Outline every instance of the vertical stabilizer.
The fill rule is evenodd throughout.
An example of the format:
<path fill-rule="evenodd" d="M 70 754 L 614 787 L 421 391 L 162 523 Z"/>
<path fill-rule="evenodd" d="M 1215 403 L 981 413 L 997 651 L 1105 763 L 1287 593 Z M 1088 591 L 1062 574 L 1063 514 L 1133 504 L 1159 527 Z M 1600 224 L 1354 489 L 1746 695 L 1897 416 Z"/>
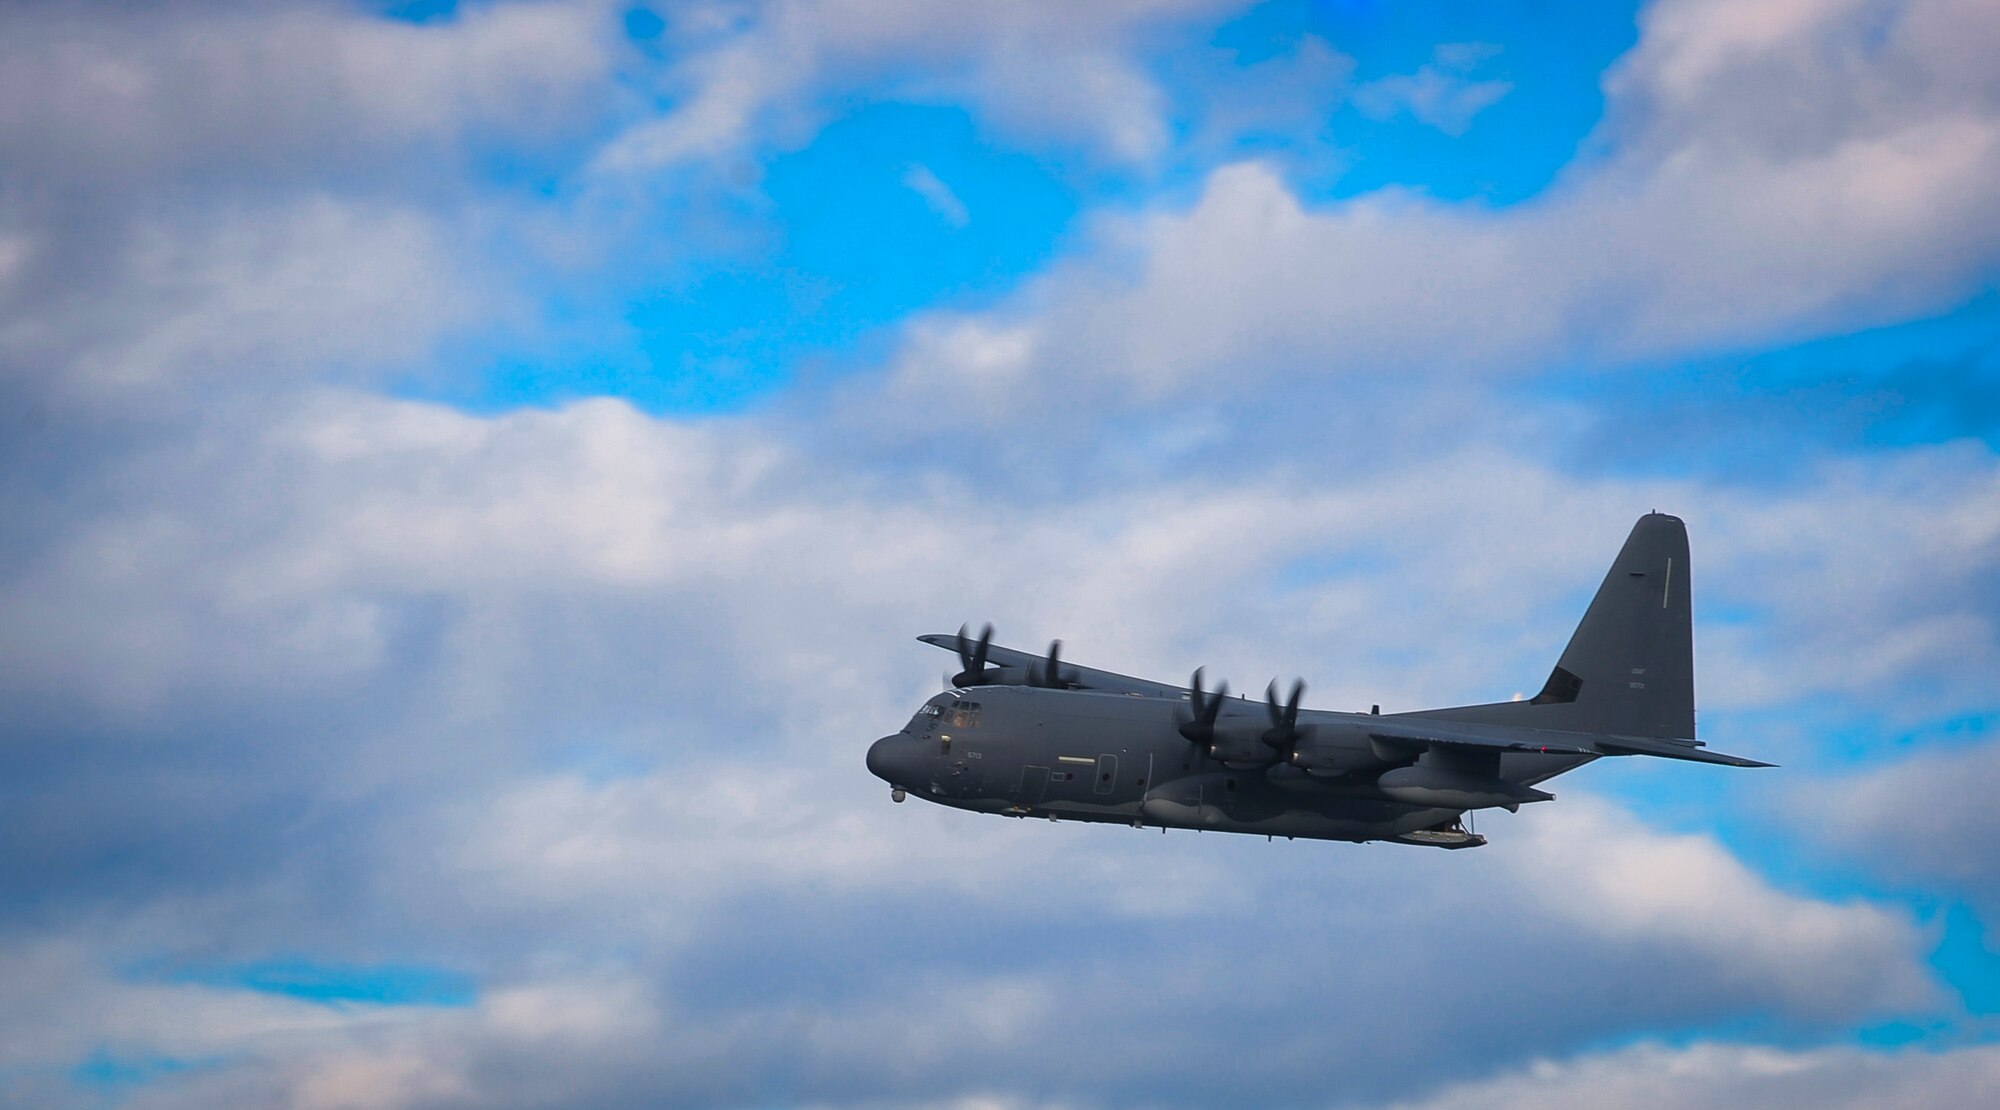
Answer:
<path fill-rule="evenodd" d="M 1689 550 L 1685 524 L 1677 517 L 1654 512 L 1638 520 L 1540 693 L 1530 700 L 1423 712 L 1415 716 L 1629 735 L 1691 739 L 1695 736 Z"/>

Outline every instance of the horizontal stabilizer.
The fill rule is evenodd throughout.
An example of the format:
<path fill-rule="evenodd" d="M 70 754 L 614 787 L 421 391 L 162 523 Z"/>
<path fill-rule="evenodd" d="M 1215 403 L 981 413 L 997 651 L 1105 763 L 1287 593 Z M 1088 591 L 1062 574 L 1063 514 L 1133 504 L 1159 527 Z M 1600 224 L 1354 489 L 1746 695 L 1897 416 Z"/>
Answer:
<path fill-rule="evenodd" d="M 1463 749 L 1565 755 L 1643 755 L 1739 767 L 1770 767 L 1776 765 L 1706 750 L 1695 742 L 1646 737 L 1576 733 L 1553 730 L 1488 726 L 1477 730 L 1438 728 L 1411 717 L 1370 719 L 1369 738 L 1380 747 L 1409 749 L 1445 746 Z"/>
<path fill-rule="evenodd" d="M 1660 739 L 1637 737 L 1616 736 L 1595 738 L 1594 745 L 1606 754 L 1613 755 L 1641 754 L 1673 759 L 1739 767 L 1774 767 L 1778 765 Z"/>

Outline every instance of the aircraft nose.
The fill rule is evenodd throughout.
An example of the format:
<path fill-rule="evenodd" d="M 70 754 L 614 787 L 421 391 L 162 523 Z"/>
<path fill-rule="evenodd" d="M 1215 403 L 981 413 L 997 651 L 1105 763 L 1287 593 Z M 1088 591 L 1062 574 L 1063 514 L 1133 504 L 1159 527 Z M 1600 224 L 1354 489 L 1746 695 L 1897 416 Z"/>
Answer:
<path fill-rule="evenodd" d="M 871 773 L 893 785 L 906 785 L 914 779 L 909 772 L 914 763 L 914 744 L 906 737 L 899 734 L 881 738 L 872 744 L 866 755 L 866 766 Z"/>

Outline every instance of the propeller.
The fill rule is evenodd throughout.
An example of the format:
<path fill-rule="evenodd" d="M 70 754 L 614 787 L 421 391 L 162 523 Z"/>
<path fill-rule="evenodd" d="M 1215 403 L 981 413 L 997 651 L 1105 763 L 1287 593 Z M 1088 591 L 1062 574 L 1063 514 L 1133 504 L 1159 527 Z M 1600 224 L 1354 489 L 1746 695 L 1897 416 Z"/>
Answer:
<path fill-rule="evenodd" d="M 1191 676 L 1190 695 L 1192 718 L 1181 722 L 1179 732 L 1191 742 L 1206 746 L 1214 739 L 1215 724 L 1223 706 L 1228 690 L 1227 681 L 1222 682 L 1213 694 L 1205 696 L 1202 681 L 1204 670 L 1198 667 Z"/>
<path fill-rule="evenodd" d="M 1069 685 L 1062 674 L 1059 657 L 1061 646 L 1061 640 L 1051 640 L 1044 667 L 1038 670 L 1031 668 L 1029 675 L 1029 685 L 1057 689 L 1063 689 Z"/>
<path fill-rule="evenodd" d="M 1266 708 L 1272 726 L 1262 734 L 1262 741 L 1283 755 L 1290 751 L 1303 734 L 1310 732 L 1310 726 L 1301 731 L 1297 723 L 1300 704 L 1305 685 L 1302 679 L 1296 680 L 1286 701 L 1280 706 L 1277 683 L 1275 677 L 1268 686 L 1266 694 Z"/>
<path fill-rule="evenodd" d="M 985 684 L 993 673 L 985 666 L 994 630 L 990 622 L 984 626 L 977 642 L 968 640 L 966 625 L 962 625 L 956 637 L 955 647 L 964 669 L 950 680 L 953 687 L 967 687 Z"/>

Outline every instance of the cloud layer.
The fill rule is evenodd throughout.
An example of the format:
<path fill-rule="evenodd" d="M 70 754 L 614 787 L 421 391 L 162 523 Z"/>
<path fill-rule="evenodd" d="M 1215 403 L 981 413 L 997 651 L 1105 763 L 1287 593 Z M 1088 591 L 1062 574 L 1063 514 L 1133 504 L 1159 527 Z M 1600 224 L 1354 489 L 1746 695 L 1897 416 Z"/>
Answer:
<path fill-rule="evenodd" d="M 1423 46 L 1430 68 L 1363 92 L 1332 25 L 1257 68 L 1286 104 L 1213 103 L 1187 116 L 1169 63 L 1238 14 L 1209 3 L 993 9 L 847 2 L 677 6 L 652 37 L 603 4 L 471 4 L 422 25 L 321 5 L 22 12 L 0 53 L 0 327 L 0 545 L 0 981 L 0 1096 L 43 1105 L 997 1105 L 1948 1104 L 1992 1085 L 1995 1060 L 1932 956 L 1937 904 L 1995 905 L 1976 845 L 1993 764 L 1990 730 L 1934 747 L 1943 722 L 1990 719 L 2000 644 L 2000 460 L 1977 438 L 1825 452 L 1780 420 L 1762 432 L 1797 458 L 1788 476 L 1578 463 L 1603 415 L 1584 380 L 1636 404 L 1676 360 L 1907 321 L 1975 297 L 1999 258 L 2000 95 L 1978 4 L 1700 4 L 1648 6 L 1588 154 L 1541 195 L 1502 209 L 1392 190 L 1333 200 L 1233 148 L 1231 129 L 1310 128 L 1333 102 L 1469 132 L 1495 97 L 1464 38 Z M 1558 802 L 1486 821 L 1490 847 L 1459 854 L 1009 822 L 890 802 L 859 761 L 950 663 L 910 637 L 990 617 L 1021 647 L 1063 635 L 1072 658 L 1171 679 L 1202 663 L 1244 687 L 1303 672 L 1316 706 L 1404 708 L 1505 697 L 1539 681 L 1633 517 L 1658 506 L 1694 529 L 1704 736 L 1789 765 L 1781 777 L 1607 760 L 1557 783 Z M 1087 215 L 1054 264 L 986 304 L 910 314 L 746 415 L 648 414 L 616 398 L 473 412 L 407 395 L 492 351 L 540 344 L 651 278 L 672 297 L 685 267 L 728 268 L 782 214 L 755 187 L 763 159 L 806 143 L 849 99 L 962 104 L 989 140 L 1138 183 Z M 243 972 L 277 959 L 330 969 L 434 968 L 477 984 L 465 1005 L 311 1001 Z M 935 169 L 910 161 L 900 177 L 950 226 L 977 218 Z M 1855 1032 L 1896 1021 L 1955 1030 L 1942 1047 L 1863 1049 Z"/>

